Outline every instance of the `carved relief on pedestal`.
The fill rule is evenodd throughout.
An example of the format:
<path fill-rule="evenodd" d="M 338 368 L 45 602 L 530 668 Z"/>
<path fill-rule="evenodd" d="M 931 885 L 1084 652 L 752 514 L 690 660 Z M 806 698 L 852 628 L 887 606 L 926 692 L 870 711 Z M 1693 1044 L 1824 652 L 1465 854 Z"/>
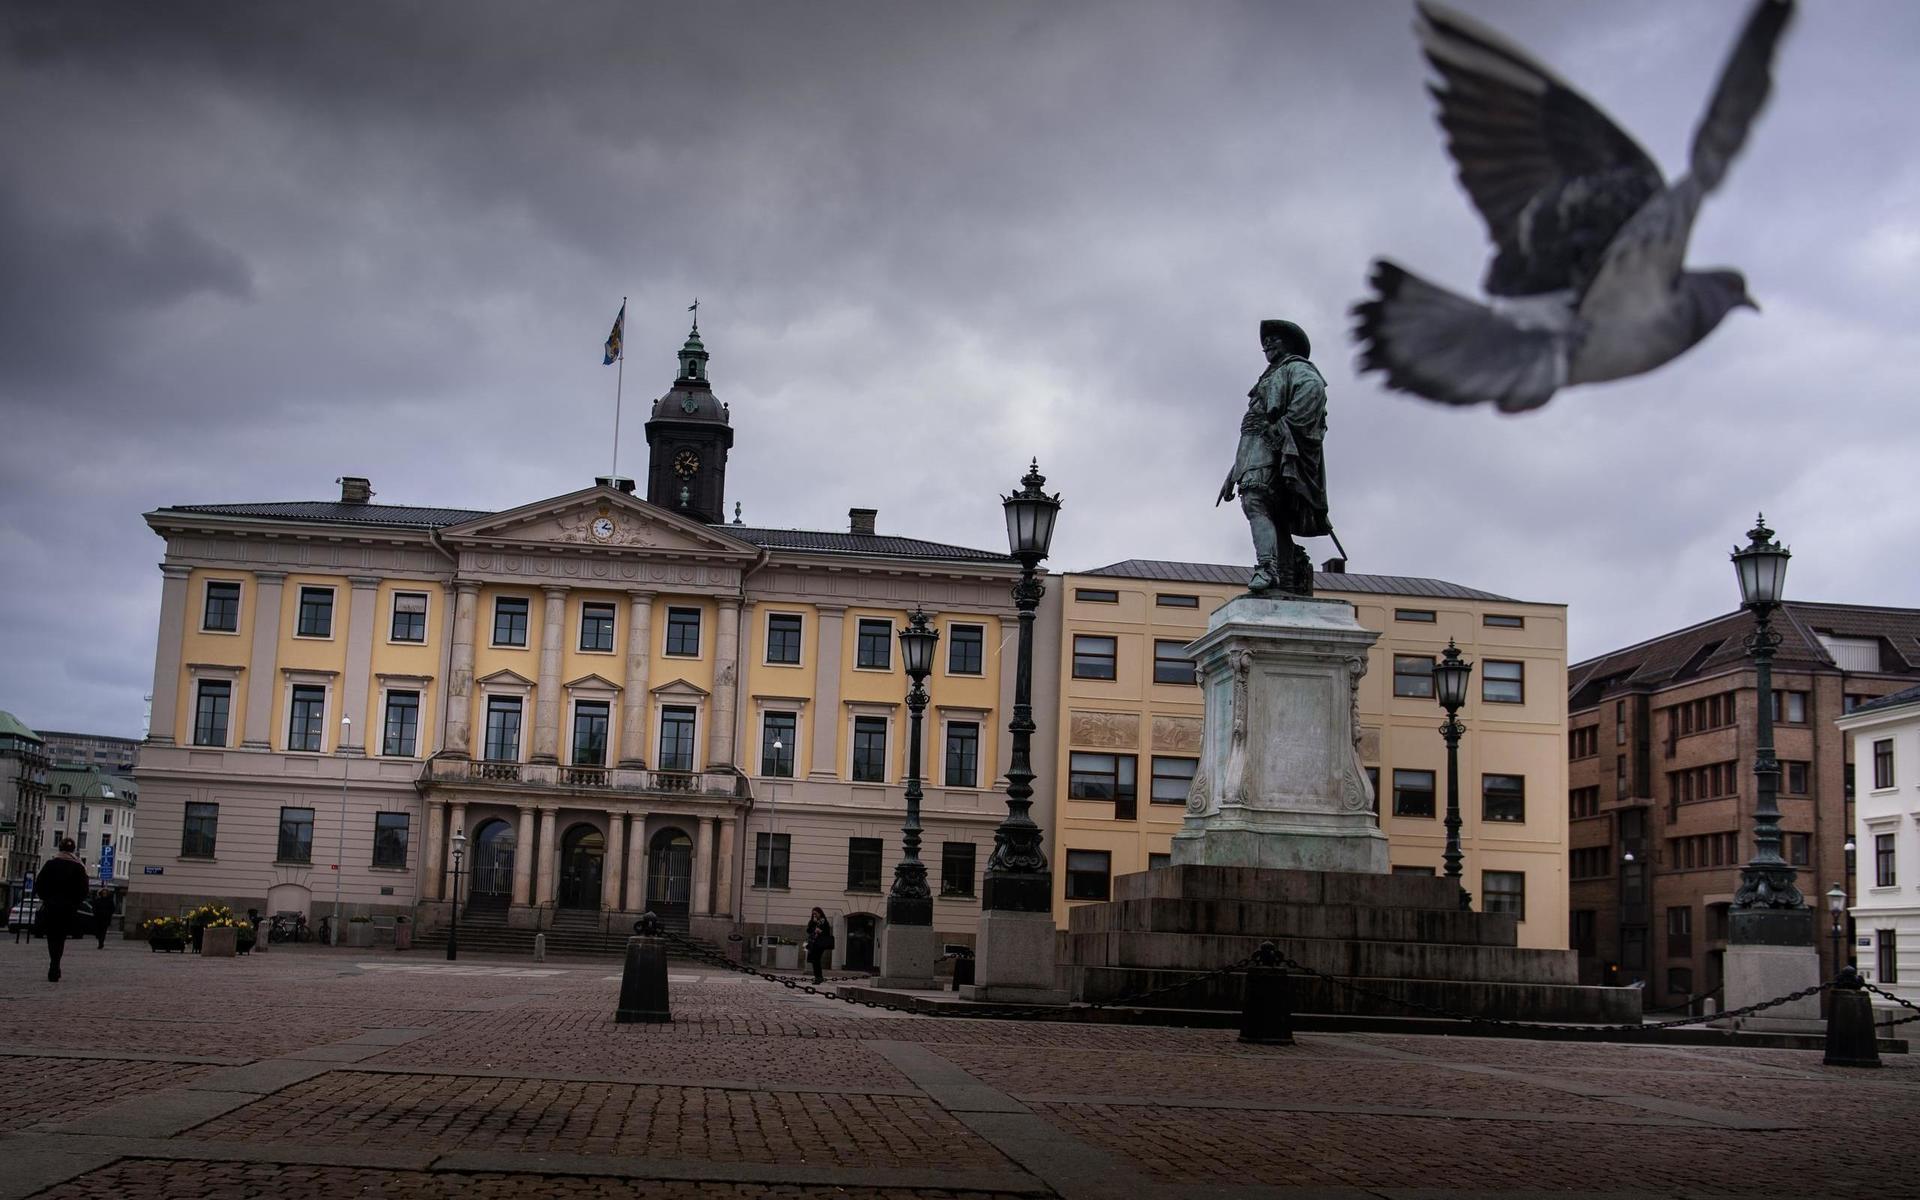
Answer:
<path fill-rule="evenodd" d="M 1152 724 L 1152 748 L 1156 751 L 1164 751 L 1182 753 L 1198 753 L 1202 746 L 1203 720 L 1197 717 L 1165 716 L 1155 715 Z"/>
<path fill-rule="evenodd" d="M 1249 677 L 1253 658 L 1252 651 L 1237 649 L 1229 651 L 1227 658 L 1232 680 L 1231 691 L 1231 732 L 1228 756 L 1221 794 L 1222 803 L 1247 804 L 1246 781 L 1248 698 Z"/>
<path fill-rule="evenodd" d="M 1195 814 L 1203 813 L 1208 809 L 1210 801 L 1210 781 L 1204 761 L 1197 767 L 1191 783 L 1185 811 Z"/>
<path fill-rule="evenodd" d="M 1137 714 L 1074 711 L 1070 714 L 1069 735 L 1071 745 L 1095 748 L 1138 749 L 1140 736 L 1140 720 Z"/>
<path fill-rule="evenodd" d="M 1363 762 L 1363 729 L 1360 721 L 1358 691 L 1359 682 L 1366 670 L 1366 659 L 1364 655 L 1349 655 L 1344 659 L 1349 672 L 1350 700 L 1349 716 L 1353 753 L 1346 769 L 1341 805 L 1345 812 L 1371 811 L 1374 803 L 1373 788 L 1365 773 Z M 1372 733 L 1377 752 L 1379 732 L 1375 729 Z"/>

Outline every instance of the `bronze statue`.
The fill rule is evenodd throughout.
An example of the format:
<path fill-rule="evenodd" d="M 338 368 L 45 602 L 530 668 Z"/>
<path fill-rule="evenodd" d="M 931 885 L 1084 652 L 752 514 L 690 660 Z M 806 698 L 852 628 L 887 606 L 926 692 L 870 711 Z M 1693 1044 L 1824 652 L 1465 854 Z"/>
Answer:
<path fill-rule="evenodd" d="M 1290 321 L 1273 319 L 1261 322 L 1260 337 L 1269 365 L 1251 390 L 1234 461 L 1216 503 L 1233 499 L 1237 489 L 1244 514 L 1250 523 L 1257 564 L 1249 582 L 1249 592 L 1312 596 L 1314 572 L 1310 558 L 1292 537 L 1331 535 L 1322 447 L 1326 424 L 1326 381 L 1309 359 L 1311 344 L 1304 330 Z"/>

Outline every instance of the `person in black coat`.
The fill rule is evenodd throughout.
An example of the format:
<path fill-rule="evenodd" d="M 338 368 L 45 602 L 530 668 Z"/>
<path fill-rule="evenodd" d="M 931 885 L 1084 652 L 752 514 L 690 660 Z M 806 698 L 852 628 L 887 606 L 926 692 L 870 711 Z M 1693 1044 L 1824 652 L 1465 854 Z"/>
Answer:
<path fill-rule="evenodd" d="M 58 982 L 61 977 L 61 963 L 66 939 L 72 934 L 76 913 L 89 894 L 87 870 L 75 854 L 76 844 L 72 838 L 62 840 L 60 853 L 42 866 L 35 880 L 35 893 L 39 900 L 38 919 L 47 944 L 50 962 L 48 976 L 49 982 Z"/>
<path fill-rule="evenodd" d="M 831 923 L 820 907 L 813 907 L 805 934 L 805 947 L 808 960 L 813 968 L 814 980 L 816 984 L 823 982 L 823 970 L 825 959 L 834 946 L 835 941 Z"/>
<path fill-rule="evenodd" d="M 104 944 L 117 908 L 115 894 L 111 888 L 102 886 L 94 895 L 91 901 L 93 910 L 94 928 L 100 950 L 104 948 Z"/>

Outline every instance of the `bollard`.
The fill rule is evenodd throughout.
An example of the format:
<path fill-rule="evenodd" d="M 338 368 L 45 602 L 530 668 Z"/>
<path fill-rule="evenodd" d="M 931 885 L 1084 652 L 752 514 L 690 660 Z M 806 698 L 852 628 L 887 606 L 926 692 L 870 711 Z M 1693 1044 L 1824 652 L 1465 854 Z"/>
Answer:
<path fill-rule="evenodd" d="M 1263 943 L 1253 965 L 1246 970 L 1240 1042 L 1254 1044 L 1293 1045 L 1290 975 L 1280 964 L 1277 948 L 1271 941 Z"/>
<path fill-rule="evenodd" d="M 665 940 L 658 936 L 659 923 L 653 912 L 647 912 L 635 925 L 635 936 L 628 938 L 619 1002 L 615 1017 L 617 1023 L 662 1023 L 671 1021 L 667 975 L 667 948 Z"/>
<path fill-rule="evenodd" d="M 534 939 L 533 962 L 545 962 L 546 937 L 545 933 L 537 933 Z"/>
<path fill-rule="evenodd" d="M 1825 1065 L 1876 1068 L 1881 1067 L 1871 1002 L 1855 967 L 1848 965 L 1840 970 L 1830 991 L 1830 1004 L 1823 1061 Z"/>

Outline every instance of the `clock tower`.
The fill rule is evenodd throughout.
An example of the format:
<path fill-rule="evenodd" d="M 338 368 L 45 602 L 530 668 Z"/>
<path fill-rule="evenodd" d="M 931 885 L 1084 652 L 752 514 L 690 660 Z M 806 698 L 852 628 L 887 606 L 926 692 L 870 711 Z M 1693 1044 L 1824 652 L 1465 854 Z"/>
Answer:
<path fill-rule="evenodd" d="M 654 403 L 645 430 L 650 452 L 646 496 L 649 502 L 707 524 L 718 524 L 723 518 L 726 459 L 733 440 L 728 408 L 714 396 L 707 375 L 708 354 L 698 333 L 697 312 L 693 327 L 679 354 L 679 371 L 671 389 Z"/>

